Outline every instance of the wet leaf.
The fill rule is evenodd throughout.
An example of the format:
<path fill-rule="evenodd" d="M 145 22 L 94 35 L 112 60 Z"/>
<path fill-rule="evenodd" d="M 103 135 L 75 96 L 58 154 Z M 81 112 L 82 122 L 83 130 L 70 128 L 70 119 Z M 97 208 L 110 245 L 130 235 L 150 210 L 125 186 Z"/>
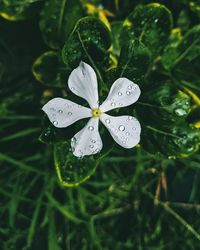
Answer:
<path fill-rule="evenodd" d="M 182 38 L 181 31 L 180 29 L 176 28 L 171 31 L 171 35 L 170 36 L 169 41 L 163 52 L 163 54 L 161 58 L 162 63 L 166 70 L 170 70 L 173 65 L 174 62 L 178 55 L 177 54 L 177 47 Z"/>
<path fill-rule="evenodd" d="M 144 123 L 154 125 L 154 124 L 161 125 L 165 127 L 171 126 L 172 124 L 177 123 L 186 119 L 190 112 L 191 112 L 193 103 L 192 102 L 191 97 L 182 91 L 179 90 L 170 83 L 163 83 L 161 86 L 155 87 L 150 91 L 144 93 L 139 101 L 141 104 L 137 109 Z"/>
<path fill-rule="evenodd" d="M 117 75 L 120 77 L 126 77 L 131 80 L 137 83 L 141 83 L 143 81 L 145 74 L 147 71 L 150 61 L 150 53 L 147 47 L 141 42 L 137 40 L 130 40 L 129 42 L 122 47 L 118 63 L 117 71 L 118 73 Z"/>
<path fill-rule="evenodd" d="M 196 85 L 200 83 L 199 79 L 200 63 L 199 65 L 200 55 L 200 25 L 197 25 L 190 30 L 185 34 L 183 38 L 180 42 L 177 47 L 177 53 L 176 51 L 177 56 L 175 60 L 173 62 L 173 73 L 179 80 L 180 81 L 186 81 L 192 83 Z"/>
<path fill-rule="evenodd" d="M 76 26 L 73 32 L 69 38 L 66 42 L 62 51 L 62 56 L 63 60 L 67 67 L 73 69 L 79 65 L 80 61 L 88 62 L 92 67 L 94 61 L 97 65 L 102 67 L 99 68 L 107 68 L 109 58 L 107 49 L 108 50 L 111 44 L 110 33 L 109 31 L 103 23 L 97 19 L 93 17 L 86 17 L 81 19 L 77 22 Z"/>
<path fill-rule="evenodd" d="M 121 21 L 116 21 L 111 23 L 112 40 L 112 49 L 114 54 L 118 56 L 119 56 L 121 48 L 120 41 L 120 36 L 123 26 L 123 22 Z"/>
<path fill-rule="evenodd" d="M 0 2 L 0 16 L 10 21 L 16 21 L 28 19 L 33 18 L 31 17 L 36 16 L 37 13 L 40 9 L 41 4 L 37 1 L 34 2 L 30 1 L 19 0 L 15 1 L 11 0 L 4 0 Z"/>
<path fill-rule="evenodd" d="M 65 66 L 60 60 L 57 52 L 51 51 L 50 51 L 43 53 L 41 56 L 36 59 L 33 65 L 32 70 L 33 74 L 38 81 L 46 85 L 46 86 L 55 87 L 66 87 L 67 80 L 69 73 L 66 69 Z"/>
<path fill-rule="evenodd" d="M 103 156 L 100 156 L 100 154 L 93 156 L 87 156 L 82 158 L 78 158 L 74 156 L 71 150 L 70 142 L 65 142 L 63 143 L 59 143 L 55 144 L 54 151 L 54 159 L 57 172 L 60 183 L 64 186 L 68 186 L 70 187 L 77 186 L 88 179 L 95 171 L 100 162 L 100 161 Z"/>
<path fill-rule="evenodd" d="M 183 122 L 183 123 L 175 125 L 171 127 L 167 128 L 152 126 L 144 126 L 141 143 L 144 148 L 149 151 L 155 154 L 155 152 L 159 152 L 169 157 L 187 157 L 194 153 L 198 151 L 200 144 L 200 130 L 194 127 L 194 125 Z"/>
<path fill-rule="evenodd" d="M 41 13 L 40 28 L 42 32 L 43 37 L 47 45 L 52 48 L 60 48 L 68 37 L 72 31 L 77 21 L 81 18 L 83 14 L 83 10 L 81 2 L 79 0 L 73 1 L 75 0 L 59 0 L 61 1 L 53 0 L 48 0 L 50 1 L 46 1 L 43 9 Z"/>
<path fill-rule="evenodd" d="M 153 3 L 146 5 L 139 5 L 128 17 L 124 23 L 124 29 L 121 35 L 122 44 L 127 43 L 127 40 L 132 39 L 137 39 L 143 43 L 152 53 L 153 57 L 157 56 L 166 44 L 169 37 L 172 26 L 172 15 L 170 11 L 163 5 L 157 3 Z"/>

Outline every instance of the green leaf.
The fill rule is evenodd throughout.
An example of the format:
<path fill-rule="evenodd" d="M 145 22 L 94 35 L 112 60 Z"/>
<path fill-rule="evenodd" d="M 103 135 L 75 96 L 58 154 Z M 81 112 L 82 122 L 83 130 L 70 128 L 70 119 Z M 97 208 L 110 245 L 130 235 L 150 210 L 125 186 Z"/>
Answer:
<path fill-rule="evenodd" d="M 71 150 L 70 142 L 62 142 L 64 143 L 59 143 L 55 144 L 54 151 L 54 158 L 57 174 L 61 185 L 70 187 L 77 186 L 83 182 L 85 182 L 95 171 L 100 162 L 101 158 L 103 158 L 103 156 L 91 156 L 87 156 L 82 158 L 78 158 L 74 156 Z"/>
<path fill-rule="evenodd" d="M 163 65 L 166 70 L 170 70 L 172 68 L 173 64 L 176 59 L 178 55 L 177 54 L 177 47 L 182 38 L 181 31 L 180 29 L 176 28 L 171 31 L 171 34 L 169 38 L 169 42 L 165 48 L 163 52 L 163 54 L 161 58 L 161 61 Z"/>
<path fill-rule="evenodd" d="M 183 38 L 180 42 L 177 47 L 177 53 L 176 51 L 177 56 L 175 60 L 173 62 L 173 70 L 172 72 L 179 81 L 184 81 L 192 83 L 195 85 L 200 84 L 199 76 L 200 68 L 199 59 L 200 61 L 200 25 L 197 25 L 190 30 L 185 34 Z"/>
<path fill-rule="evenodd" d="M 109 57 L 107 49 L 108 50 L 111 44 L 110 32 L 107 28 L 102 22 L 97 19 L 93 17 L 86 17 L 81 19 L 77 22 L 76 26 L 73 32 L 69 38 L 66 42 L 62 51 L 62 56 L 63 60 L 67 67 L 73 69 L 79 65 L 80 61 L 87 61 L 90 65 L 94 67 L 94 61 L 97 66 L 101 65 L 100 69 L 101 68 L 107 69 Z"/>
<path fill-rule="evenodd" d="M 60 60 L 57 52 L 51 51 L 47 51 L 37 58 L 34 63 L 32 67 L 32 72 L 36 79 L 47 86 L 52 87 L 66 87 L 67 78 L 69 73 L 66 68 L 65 66 Z"/>
<path fill-rule="evenodd" d="M 17 21 L 22 20 L 29 19 L 34 16 L 36 16 L 36 14 L 40 8 L 40 4 L 39 1 L 35 0 L 36 1 L 26 0 L 28 1 L 22 0 L 15 0 L 17 1 L 9 0 L 2 0 L 2 1 L 0 4 L 0 16 L 10 21 Z"/>
<path fill-rule="evenodd" d="M 83 15 L 83 10 L 81 2 L 79 0 L 73 1 L 75 0 L 59 0 L 61 1 L 53 0 L 49 0 L 47 1 L 46 1 L 43 9 L 41 13 L 40 28 L 41 29 L 44 40 L 49 47 L 56 49 L 61 47 L 72 31 L 76 23 Z"/>
<path fill-rule="evenodd" d="M 112 40 L 112 50 L 115 55 L 119 56 L 121 47 L 120 42 L 120 35 L 122 31 L 123 26 L 123 22 L 121 21 L 115 21 L 111 23 Z"/>
<path fill-rule="evenodd" d="M 121 35 L 122 44 L 126 43 L 130 39 L 137 39 L 143 43 L 151 52 L 154 57 L 158 56 L 161 51 L 165 45 L 169 37 L 172 26 L 172 15 L 170 11 L 163 5 L 156 3 L 152 3 L 144 6 L 140 5 L 127 17 L 124 23 L 124 29 Z"/>
<path fill-rule="evenodd" d="M 155 152 L 159 152 L 169 157 L 187 157 L 191 155 L 199 150 L 200 142 L 200 130 L 196 128 L 191 124 L 189 125 L 186 123 L 181 123 L 168 128 L 164 128 L 160 126 L 157 129 L 156 126 L 144 126 L 142 136 L 141 143 L 144 148 L 149 151 L 155 154 Z"/>
<path fill-rule="evenodd" d="M 129 42 L 122 47 L 118 63 L 117 71 L 118 73 L 117 75 L 120 77 L 126 77 L 131 80 L 137 83 L 141 83 L 144 78 L 145 74 L 147 71 L 150 61 L 150 53 L 147 47 L 141 42 L 137 40 L 130 40 Z"/>
<path fill-rule="evenodd" d="M 170 126 L 175 123 L 185 120 L 190 113 L 192 109 L 192 102 L 191 97 L 182 91 L 179 90 L 170 83 L 163 83 L 161 86 L 155 87 L 150 91 L 145 92 L 139 101 L 139 106 L 137 110 L 141 118 L 145 124 L 152 124 L 150 125 L 158 124 L 166 127 Z"/>

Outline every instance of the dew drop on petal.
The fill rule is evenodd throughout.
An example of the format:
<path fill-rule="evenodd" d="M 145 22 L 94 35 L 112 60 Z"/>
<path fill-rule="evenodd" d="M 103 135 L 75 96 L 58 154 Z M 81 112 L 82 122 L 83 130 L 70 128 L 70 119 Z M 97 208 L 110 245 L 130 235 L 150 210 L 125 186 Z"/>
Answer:
<path fill-rule="evenodd" d="M 113 102 L 111 104 L 111 106 L 115 107 L 113 106 L 117 105 Z"/>
<path fill-rule="evenodd" d="M 125 129 L 126 128 L 122 125 L 120 125 L 118 129 L 121 131 L 124 131 Z"/>
<path fill-rule="evenodd" d="M 132 116 L 128 116 L 128 120 L 133 120 L 133 117 Z"/>
<path fill-rule="evenodd" d="M 129 95 L 132 93 L 130 91 L 126 91 L 126 94 Z"/>
<path fill-rule="evenodd" d="M 110 119 L 106 119 L 105 121 L 108 125 L 110 123 Z"/>
<path fill-rule="evenodd" d="M 68 115 L 71 116 L 72 114 L 72 112 L 68 112 Z"/>
<path fill-rule="evenodd" d="M 120 92 L 118 92 L 118 96 L 122 96 L 122 93 Z"/>
<path fill-rule="evenodd" d="M 92 144 L 93 143 L 97 142 L 95 140 L 91 140 Z"/>
<path fill-rule="evenodd" d="M 88 129 L 88 130 L 93 131 L 94 129 L 94 127 L 93 126 L 89 126 Z"/>
<path fill-rule="evenodd" d="M 95 147 L 92 145 L 89 146 L 91 149 Z"/>
<path fill-rule="evenodd" d="M 59 114 L 63 113 L 63 110 L 58 110 L 58 113 L 61 113 Z"/>
<path fill-rule="evenodd" d="M 132 89 L 132 85 L 129 85 L 128 88 L 130 91 Z"/>
<path fill-rule="evenodd" d="M 71 140 L 72 142 L 76 142 L 76 138 L 74 136 Z"/>
<path fill-rule="evenodd" d="M 131 134 L 128 132 L 126 132 L 126 136 L 129 136 Z"/>
<path fill-rule="evenodd" d="M 133 126 L 132 130 L 136 130 L 135 126 L 134 128 Z"/>
<path fill-rule="evenodd" d="M 58 125 L 58 122 L 57 121 L 53 121 L 53 125 L 56 125 L 54 126 Z"/>

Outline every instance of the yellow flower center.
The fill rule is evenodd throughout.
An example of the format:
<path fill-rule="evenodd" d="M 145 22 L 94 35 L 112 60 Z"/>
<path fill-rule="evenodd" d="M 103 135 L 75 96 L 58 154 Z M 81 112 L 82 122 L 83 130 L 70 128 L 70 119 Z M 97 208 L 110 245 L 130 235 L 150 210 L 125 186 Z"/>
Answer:
<path fill-rule="evenodd" d="M 91 111 L 93 112 L 91 112 L 93 117 L 100 117 L 101 115 L 101 110 L 98 108 L 96 108 Z"/>

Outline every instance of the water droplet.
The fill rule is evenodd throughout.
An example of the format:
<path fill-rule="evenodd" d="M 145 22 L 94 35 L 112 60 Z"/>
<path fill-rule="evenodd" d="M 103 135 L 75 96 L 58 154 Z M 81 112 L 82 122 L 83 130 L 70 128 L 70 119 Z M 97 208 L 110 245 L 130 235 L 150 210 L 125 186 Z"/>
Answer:
<path fill-rule="evenodd" d="M 122 96 L 122 93 L 120 92 L 118 92 L 118 96 Z"/>
<path fill-rule="evenodd" d="M 68 115 L 71 116 L 72 114 L 72 112 L 68 112 Z"/>
<path fill-rule="evenodd" d="M 133 120 L 133 117 L 132 116 L 128 116 L 128 120 Z"/>
<path fill-rule="evenodd" d="M 157 23 L 158 21 L 158 19 L 155 19 L 154 22 Z"/>
<path fill-rule="evenodd" d="M 126 144 L 126 141 L 122 141 L 123 144 Z"/>
<path fill-rule="evenodd" d="M 124 104 L 120 103 L 119 102 L 119 106 L 122 106 Z"/>
<path fill-rule="evenodd" d="M 94 127 L 93 126 L 89 126 L 88 129 L 88 130 L 93 131 L 94 129 Z"/>
<path fill-rule="evenodd" d="M 132 130 L 136 130 L 136 127 L 133 127 Z"/>
<path fill-rule="evenodd" d="M 72 142 L 76 142 L 76 138 L 74 136 L 71 140 Z"/>
<path fill-rule="evenodd" d="M 92 145 L 89 146 L 91 149 L 95 147 Z"/>
<path fill-rule="evenodd" d="M 132 85 L 129 85 L 128 88 L 130 91 L 132 89 Z"/>
<path fill-rule="evenodd" d="M 174 111 L 176 115 L 181 116 L 183 116 L 187 114 L 186 111 L 180 108 L 178 109 L 177 109 Z"/>
<path fill-rule="evenodd" d="M 113 106 L 117 105 L 113 102 L 111 104 L 111 106 L 115 107 Z"/>
<path fill-rule="evenodd" d="M 53 125 L 56 125 L 54 126 L 58 125 L 58 122 L 57 121 L 53 121 Z"/>
<path fill-rule="evenodd" d="M 91 140 L 92 144 L 93 143 L 97 142 L 95 140 Z"/>
<path fill-rule="evenodd" d="M 121 131 L 124 131 L 125 129 L 126 128 L 122 125 L 120 125 L 118 129 Z"/>
<path fill-rule="evenodd" d="M 105 122 L 108 124 L 111 122 L 110 119 L 106 119 Z"/>
<path fill-rule="evenodd" d="M 129 136 L 131 134 L 128 132 L 126 132 L 126 136 Z"/>
<path fill-rule="evenodd" d="M 59 114 L 63 113 L 63 110 L 58 110 L 58 113 L 61 113 Z"/>
<path fill-rule="evenodd" d="M 132 93 L 130 91 L 126 91 L 126 94 L 129 95 Z"/>

